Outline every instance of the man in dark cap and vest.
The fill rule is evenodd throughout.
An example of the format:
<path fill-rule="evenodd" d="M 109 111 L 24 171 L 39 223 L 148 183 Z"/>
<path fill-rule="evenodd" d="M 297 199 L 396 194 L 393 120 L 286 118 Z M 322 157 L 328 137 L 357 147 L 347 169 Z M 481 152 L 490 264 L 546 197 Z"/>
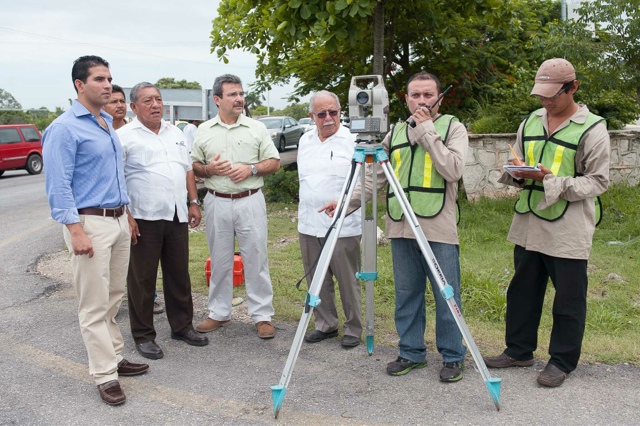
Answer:
<path fill-rule="evenodd" d="M 507 293 L 506 332 L 506 348 L 501 355 L 483 358 L 488 367 L 499 368 L 534 365 L 533 354 L 537 347 L 537 336 L 547 284 L 550 277 L 555 289 L 553 308 L 553 325 L 549 346 L 550 359 L 536 381 L 546 387 L 560 387 L 568 374 L 578 366 L 585 326 L 588 277 L 587 264 L 597 219 L 597 197 L 606 191 L 609 183 L 609 163 L 610 141 L 604 119 L 589 112 L 587 106 L 575 103 L 574 96 L 579 87 L 573 65 L 564 59 L 555 58 L 545 61 L 539 68 L 531 94 L 541 102 L 542 107 L 531 114 L 519 127 L 515 151 L 518 158 L 511 160 L 512 164 L 536 166 L 540 171 L 504 173 L 499 182 L 523 188 L 515 205 L 515 213 L 507 239 L 514 244 L 514 274 Z"/>

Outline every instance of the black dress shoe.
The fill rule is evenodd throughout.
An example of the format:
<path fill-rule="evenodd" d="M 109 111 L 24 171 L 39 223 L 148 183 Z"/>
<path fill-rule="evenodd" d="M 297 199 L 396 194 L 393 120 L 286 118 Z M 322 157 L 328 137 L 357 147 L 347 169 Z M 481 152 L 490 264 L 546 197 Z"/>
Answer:
<path fill-rule="evenodd" d="M 338 331 L 336 330 L 329 332 L 323 332 L 319 330 L 314 330 L 314 331 L 304 336 L 304 340 L 309 343 L 316 343 L 322 341 L 326 339 L 335 337 L 338 335 Z"/>
<path fill-rule="evenodd" d="M 171 335 L 172 339 L 181 340 L 185 342 L 190 345 L 197 346 L 206 346 L 209 342 L 207 337 L 199 333 L 192 329 L 181 333 L 176 333 L 172 332 Z"/>
<path fill-rule="evenodd" d="M 123 359 L 118 363 L 117 370 L 119 376 L 133 376 L 141 374 L 147 372 L 149 368 L 149 364 L 137 363 L 132 363 L 126 360 L 127 359 Z"/>
<path fill-rule="evenodd" d="M 350 348 L 357 347 L 361 342 L 359 337 L 349 335 L 345 335 L 343 338 L 341 343 L 342 347 L 346 348 Z"/>
<path fill-rule="evenodd" d="M 153 341 L 150 341 L 136 344 L 136 348 L 141 355 L 146 358 L 153 359 L 161 359 L 164 355 L 162 349 Z"/>

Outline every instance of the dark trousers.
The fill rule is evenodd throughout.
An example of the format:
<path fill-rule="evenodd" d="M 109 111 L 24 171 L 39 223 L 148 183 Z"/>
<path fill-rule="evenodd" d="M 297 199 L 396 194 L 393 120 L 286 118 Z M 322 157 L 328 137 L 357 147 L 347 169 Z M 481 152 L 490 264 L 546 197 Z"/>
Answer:
<path fill-rule="evenodd" d="M 514 249 L 514 260 L 515 272 L 507 292 L 506 335 L 506 355 L 521 360 L 532 359 L 537 346 L 537 335 L 548 281 L 550 277 L 555 289 L 555 294 L 552 311 L 553 323 L 549 347 L 550 362 L 565 373 L 573 371 L 577 366 L 580 356 L 586 318 L 586 304 L 588 280 L 587 275 L 587 260 L 569 259 L 549 256 L 533 251 L 528 251 L 517 244 Z"/>
<path fill-rule="evenodd" d="M 166 314 L 172 331 L 178 333 L 182 333 L 192 329 L 193 309 L 190 278 L 188 270 L 188 223 L 180 223 L 175 216 L 173 221 L 160 220 L 156 221 L 136 220 L 140 234 L 136 245 L 132 245 L 127 279 L 129 312 L 132 335 L 136 344 L 154 340 L 156 335 L 153 323 L 153 307 L 158 267 L 161 262 Z"/>

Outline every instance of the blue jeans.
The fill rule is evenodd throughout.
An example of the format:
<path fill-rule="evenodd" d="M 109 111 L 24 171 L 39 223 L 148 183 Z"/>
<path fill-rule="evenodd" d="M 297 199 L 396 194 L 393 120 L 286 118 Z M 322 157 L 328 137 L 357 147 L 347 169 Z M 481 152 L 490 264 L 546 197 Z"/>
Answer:
<path fill-rule="evenodd" d="M 426 358 L 426 346 L 424 340 L 426 325 L 425 293 L 427 276 L 431 284 L 436 306 L 436 345 L 443 358 L 443 362 L 455 362 L 464 360 L 466 349 L 462 342 L 462 335 L 446 302 L 442 296 L 416 240 L 403 238 L 391 238 L 396 301 L 395 310 L 395 324 L 400 339 L 399 344 L 400 356 L 414 362 L 424 362 Z M 460 285 L 459 245 L 430 242 L 430 246 L 439 265 L 448 283 L 454 289 L 454 299 L 461 310 Z"/>

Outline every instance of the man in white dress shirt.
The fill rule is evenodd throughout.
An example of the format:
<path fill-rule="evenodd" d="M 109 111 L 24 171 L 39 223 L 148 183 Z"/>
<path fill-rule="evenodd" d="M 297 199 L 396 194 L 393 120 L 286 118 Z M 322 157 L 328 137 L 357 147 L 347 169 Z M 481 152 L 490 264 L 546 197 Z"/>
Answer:
<path fill-rule="evenodd" d="M 350 172 L 351 162 L 355 149 L 355 138 L 346 127 L 340 125 L 340 106 L 338 97 L 330 91 L 319 91 L 310 98 L 309 116 L 316 122 L 316 128 L 304 134 L 300 140 L 298 152 L 298 169 L 300 184 L 298 218 L 299 238 L 305 272 L 309 272 L 307 279 L 309 286 L 315 271 L 311 270 L 321 250 L 327 232 L 333 219 L 318 211 L 328 202 L 338 199 L 346 178 Z M 341 343 L 344 348 L 359 346 L 362 332 L 361 297 L 361 285 L 355 276 L 360 266 L 361 215 L 359 210 L 345 218 L 338 241 L 336 245 L 319 295 L 321 302 L 314 310 L 315 330 L 304 337 L 307 343 L 316 343 L 338 335 L 338 316 L 335 303 L 335 294 L 333 276 L 337 279 L 345 317 L 344 336 Z"/>
<path fill-rule="evenodd" d="M 209 340 L 195 331 L 192 324 L 193 316 L 193 307 L 190 278 L 188 270 L 188 225 L 194 227 L 199 224 L 201 217 L 193 171 L 184 134 L 176 127 L 163 120 L 163 102 L 159 91 L 152 83 L 142 82 L 133 87 L 130 94 L 132 111 L 137 115 L 134 120 L 117 131 L 123 147 L 125 177 L 130 199 L 131 255 L 127 280 L 130 321 L 132 333 L 137 349 L 142 356 L 152 359 L 161 359 L 165 354 L 155 342 L 156 332 L 153 325 L 153 305 L 158 265 L 161 261 L 166 312 L 171 329 L 171 337 L 195 346 L 206 346 Z"/>
<path fill-rule="evenodd" d="M 200 122 L 196 120 L 189 120 L 185 126 L 182 130 L 186 138 L 186 141 L 188 145 L 188 150 L 190 154 L 194 141 L 198 126 Z"/>

